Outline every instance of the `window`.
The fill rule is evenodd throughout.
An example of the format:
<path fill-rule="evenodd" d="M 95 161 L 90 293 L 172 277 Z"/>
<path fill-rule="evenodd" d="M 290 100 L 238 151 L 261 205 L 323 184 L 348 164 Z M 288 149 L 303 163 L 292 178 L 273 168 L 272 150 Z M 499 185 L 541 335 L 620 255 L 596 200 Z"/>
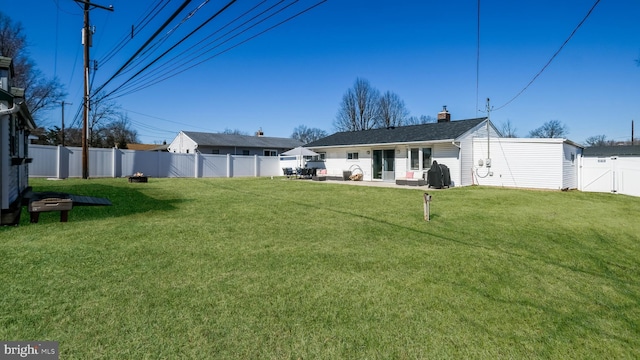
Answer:
<path fill-rule="evenodd" d="M 248 156 L 250 155 L 250 151 L 248 150 L 242 150 L 242 155 L 244 156 Z"/>
<path fill-rule="evenodd" d="M 212 152 L 212 154 L 220 154 L 220 150 L 218 149 L 213 149 Z"/>
<path fill-rule="evenodd" d="M 350 160 L 358 160 L 359 158 L 359 153 L 357 152 L 353 152 L 351 153 L 347 153 L 347 159 Z"/>
<path fill-rule="evenodd" d="M 264 150 L 263 152 L 264 156 L 277 156 L 277 151 L 275 150 Z"/>
<path fill-rule="evenodd" d="M 421 148 L 423 149 L 416 148 L 412 148 L 409 153 L 410 157 L 410 169 L 412 170 L 429 169 L 431 165 L 431 148 Z"/>
<path fill-rule="evenodd" d="M 430 169 L 432 160 L 431 162 L 432 149 L 430 148 L 423 148 L 422 151 L 422 168 L 425 169 Z"/>
<path fill-rule="evenodd" d="M 419 149 L 415 148 L 411 148 L 413 149 L 410 149 L 410 169 L 413 170 L 419 170 L 419 165 L 420 160 L 419 153 Z"/>

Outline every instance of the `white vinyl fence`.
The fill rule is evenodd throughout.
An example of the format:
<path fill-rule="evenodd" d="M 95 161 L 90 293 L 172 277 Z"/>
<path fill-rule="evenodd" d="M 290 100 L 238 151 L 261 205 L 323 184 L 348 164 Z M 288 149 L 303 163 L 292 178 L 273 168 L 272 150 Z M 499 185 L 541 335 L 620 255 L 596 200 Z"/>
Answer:
<path fill-rule="evenodd" d="M 602 157 L 584 157 L 582 169 L 582 186 L 580 190 L 590 192 L 607 192 L 623 194 L 635 196 L 640 196 L 640 158 L 636 157 L 610 156 L 604 156 Z"/>
<path fill-rule="evenodd" d="M 132 175 L 138 172 L 150 177 L 247 177 L 278 176 L 282 174 L 279 157 L 226 155 L 180 154 L 175 153 L 113 149 L 90 148 L 88 155 L 89 177 L 123 177 Z M 29 166 L 29 176 L 59 178 L 82 177 L 82 149 L 77 147 L 29 145 L 29 157 L 34 160 Z"/>

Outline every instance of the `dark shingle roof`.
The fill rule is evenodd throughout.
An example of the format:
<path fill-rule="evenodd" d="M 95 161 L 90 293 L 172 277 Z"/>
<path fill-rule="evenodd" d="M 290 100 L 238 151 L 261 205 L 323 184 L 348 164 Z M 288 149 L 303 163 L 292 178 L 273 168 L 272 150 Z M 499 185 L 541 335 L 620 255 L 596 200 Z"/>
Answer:
<path fill-rule="evenodd" d="M 615 145 L 613 146 L 598 146 L 588 147 L 583 150 L 583 156 L 594 156 L 640 156 L 640 145 Z"/>
<path fill-rule="evenodd" d="M 261 148 L 282 148 L 291 149 L 303 145 L 303 143 L 295 139 L 290 138 L 264 137 L 241 135 L 214 133 L 208 133 L 183 131 L 183 133 L 194 141 L 200 146 L 225 146 L 236 147 L 234 146 Z"/>
<path fill-rule="evenodd" d="M 386 128 L 357 131 L 339 132 L 305 145 L 305 147 L 340 146 L 351 145 L 380 144 L 444 140 L 457 138 L 473 128 L 483 122 L 486 118 L 471 119 L 447 122 L 405 126 L 390 128 Z"/>

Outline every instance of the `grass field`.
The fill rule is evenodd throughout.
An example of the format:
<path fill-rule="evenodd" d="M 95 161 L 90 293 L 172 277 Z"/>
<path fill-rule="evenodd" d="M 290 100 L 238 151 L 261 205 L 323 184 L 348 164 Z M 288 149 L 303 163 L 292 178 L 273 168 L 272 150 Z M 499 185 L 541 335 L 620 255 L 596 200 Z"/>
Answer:
<path fill-rule="evenodd" d="M 42 213 L 38 224 L 30 224 L 24 211 L 20 227 L 0 227 L 0 340 L 59 340 L 61 359 L 199 359 L 210 358 L 275 359 L 534 358 L 581 359 L 640 358 L 640 199 L 608 194 L 516 190 L 470 187 L 432 191 L 431 222 L 424 222 L 421 190 L 366 187 L 282 179 L 245 179 L 150 179 L 149 183 L 128 183 L 126 179 L 106 179 L 51 181 L 37 179 L 30 181 L 35 191 L 62 191 L 110 198 L 112 207 L 76 207 L 70 214 L 68 223 L 60 223 L 58 213 Z"/>

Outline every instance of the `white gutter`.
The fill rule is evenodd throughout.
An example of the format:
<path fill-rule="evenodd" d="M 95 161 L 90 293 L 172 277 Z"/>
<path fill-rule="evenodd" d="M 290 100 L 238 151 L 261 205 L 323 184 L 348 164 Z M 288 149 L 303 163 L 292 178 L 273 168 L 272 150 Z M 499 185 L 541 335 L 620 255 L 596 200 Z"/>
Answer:
<path fill-rule="evenodd" d="M 421 145 L 425 145 L 437 144 L 450 141 L 454 143 L 455 139 L 442 139 L 440 140 L 417 141 L 405 142 L 381 143 L 355 144 L 333 145 L 323 146 L 319 146 L 309 147 L 309 149 L 322 149 L 320 150 L 335 148 L 343 148 L 366 147 L 375 147 L 382 148 L 387 147 L 404 146 Z"/>
<path fill-rule="evenodd" d="M 13 107 L 9 109 L 0 110 L 0 116 L 3 115 L 7 115 L 16 113 L 20 110 L 20 106 L 18 104 L 14 103 Z"/>

